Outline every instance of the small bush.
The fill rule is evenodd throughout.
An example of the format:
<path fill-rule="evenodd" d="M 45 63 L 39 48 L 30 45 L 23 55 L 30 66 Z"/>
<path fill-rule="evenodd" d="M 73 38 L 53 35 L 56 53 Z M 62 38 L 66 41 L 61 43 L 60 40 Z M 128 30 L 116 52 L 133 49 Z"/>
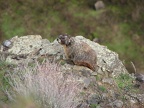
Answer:
<path fill-rule="evenodd" d="M 77 105 L 76 97 L 78 92 L 78 84 L 74 79 L 72 75 L 70 75 L 66 78 L 65 79 L 58 65 L 53 63 L 49 63 L 47 60 L 46 62 L 41 64 L 41 66 L 38 62 L 34 67 L 29 67 L 26 65 L 21 65 L 16 68 L 15 69 L 14 73 L 12 73 L 10 74 L 11 78 L 9 79 L 9 83 L 10 83 L 13 89 L 13 92 L 9 91 L 8 90 L 7 94 L 11 100 L 15 99 L 15 95 L 17 94 L 24 97 L 31 97 L 43 108 L 75 108 Z"/>
<path fill-rule="evenodd" d="M 117 84 L 120 89 L 124 89 L 128 90 L 132 89 L 133 85 L 132 81 L 135 80 L 128 74 L 121 74 L 116 78 L 115 79 L 115 80 Z"/>

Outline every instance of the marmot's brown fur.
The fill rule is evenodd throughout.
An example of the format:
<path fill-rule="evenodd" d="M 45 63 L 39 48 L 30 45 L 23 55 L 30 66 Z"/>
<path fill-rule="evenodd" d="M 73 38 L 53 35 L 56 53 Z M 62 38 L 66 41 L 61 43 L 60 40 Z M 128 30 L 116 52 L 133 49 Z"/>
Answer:
<path fill-rule="evenodd" d="M 57 40 L 62 46 L 63 44 L 63 46 L 65 53 L 67 59 L 69 59 L 73 61 L 75 65 L 85 66 L 89 68 L 94 71 L 95 71 L 97 66 L 96 61 L 97 63 L 97 57 L 95 51 L 86 43 L 82 41 L 77 41 L 76 42 L 75 37 L 70 37 L 66 35 L 60 35 Z"/>

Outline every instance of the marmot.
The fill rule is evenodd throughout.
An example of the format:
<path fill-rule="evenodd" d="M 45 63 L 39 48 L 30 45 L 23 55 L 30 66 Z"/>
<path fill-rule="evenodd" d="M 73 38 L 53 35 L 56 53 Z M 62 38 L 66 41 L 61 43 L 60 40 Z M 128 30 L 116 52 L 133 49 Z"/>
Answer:
<path fill-rule="evenodd" d="M 82 41 L 75 40 L 75 37 L 70 37 L 67 35 L 60 35 L 59 37 L 58 35 L 57 41 L 62 45 L 63 45 L 64 50 L 65 52 L 66 58 L 71 60 L 73 61 L 75 65 L 85 66 L 89 68 L 94 71 L 96 70 L 97 64 L 97 57 L 95 51 L 86 43 Z"/>

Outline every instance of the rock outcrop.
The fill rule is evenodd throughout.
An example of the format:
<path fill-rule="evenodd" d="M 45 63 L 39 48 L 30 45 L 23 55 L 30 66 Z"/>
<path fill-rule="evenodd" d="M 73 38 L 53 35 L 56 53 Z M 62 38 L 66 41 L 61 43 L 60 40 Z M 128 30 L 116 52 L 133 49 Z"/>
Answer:
<path fill-rule="evenodd" d="M 0 56 L 1 54 L 0 60 L 5 60 L 5 61 L 13 64 L 26 63 L 33 62 L 36 60 L 45 58 L 53 62 L 59 63 L 64 74 L 64 75 L 69 74 L 73 74 L 75 79 L 76 80 L 80 82 L 82 87 L 83 88 L 81 92 L 85 93 L 79 97 L 81 97 L 81 99 L 78 108 L 90 108 L 90 105 L 97 105 L 102 106 L 99 108 L 108 108 L 106 107 L 112 108 L 110 107 L 122 108 L 123 105 L 124 107 L 124 103 L 120 98 L 119 89 L 114 79 L 121 75 L 122 74 L 128 74 L 127 70 L 123 64 L 119 59 L 118 54 L 110 50 L 105 46 L 101 45 L 83 37 L 84 36 L 76 36 L 75 39 L 77 41 L 82 41 L 88 44 L 95 52 L 97 56 L 97 60 L 98 70 L 94 72 L 88 68 L 83 66 L 79 66 L 67 63 L 65 60 L 64 52 L 62 46 L 55 40 L 52 42 L 46 39 L 41 39 L 43 38 L 39 35 L 27 35 L 29 36 L 24 36 L 20 37 L 16 36 L 9 40 L 7 40 L 11 46 L 12 47 L 6 47 L 5 45 L 1 45 L 0 52 Z M 132 93 L 128 93 L 130 94 L 125 95 L 128 101 L 127 105 L 132 104 L 131 101 L 134 96 L 130 95 Z M 134 100 L 135 102 L 139 102 L 139 97 L 138 99 L 136 95 Z M 143 99 L 140 103 L 144 103 Z"/>
<path fill-rule="evenodd" d="M 46 39 L 42 39 L 42 37 L 38 35 L 27 35 L 29 36 L 17 37 L 19 36 L 14 37 L 11 39 L 10 40 L 12 43 L 12 47 L 5 50 L 5 46 L 2 45 L 1 48 L 1 55 L 4 54 L 6 61 L 12 63 L 16 64 L 21 62 L 28 61 L 33 61 L 33 60 L 42 56 L 52 57 L 56 60 L 65 59 L 64 54 L 64 52 L 62 47 L 55 39 L 55 41 L 51 43 L 47 40 Z M 127 73 L 127 71 L 124 66 L 122 62 L 119 60 L 118 55 L 118 54 L 114 52 L 109 50 L 106 46 L 99 45 L 98 43 L 93 42 L 88 39 L 87 39 L 82 36 L 77 36 L 75 37 L 76 41 L 81 41 L 85 42 L 94 50 L 97 55 L 97 64 L 99 68 L 98 69 L 97 73 L 104 75 L 117 76 L 122 73 Z M 83 68 L 85 68 L 84 66 Z"/>

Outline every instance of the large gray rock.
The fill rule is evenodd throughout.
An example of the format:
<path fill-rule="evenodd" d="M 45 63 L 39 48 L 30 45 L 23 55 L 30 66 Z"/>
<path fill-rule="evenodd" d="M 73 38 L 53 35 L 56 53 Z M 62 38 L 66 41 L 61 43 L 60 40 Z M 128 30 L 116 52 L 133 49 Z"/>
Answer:
<path fill-rule="evenodd" d="M 42 44 L 42 37 L 39 35 L 30 35 L 21 37 L 16 36 L 11 39 L 11 41 L 13 44 L 14 45 L 10 48 L 9 48 L 7 52 L 13 54 L 20 54 L 18 55 L 23 54 L 29 54 L 33 52 L 34 50 L 38 50 L 38 48 L 40 48 Z"/>
<path fill-rule="evenodd" d="M 2 45 L 1 46 L 0 50 L 1 58 L 2 59 L 4 60 L 4 56 L 7 63 L 8 62 L 16 64 L 26 61 L 24 62 L 30 62 L 34 59 L 39 58 L 37 57 L 46 55 L 48 56 L 55 55 L 60 52 L 61 52 L 59 48 L 56 47 L 59 45 L 57 42 L 50 43 L 50 41 L 46 39 L 41 39 L 43 38 L 39 35 L 27 35 L 29 36 L 24 36 L 20 37 L 16 36 L 9 40 L 4 41 Z M 12 47 L 9 47 L 10 46 Z"/>
<path fill-rule="evenodd" d="M 12 42 L 12 47 L 8 48 L 5 51 L 5 46 L 1 46 L 1 53 L 7 54 L 6 61 L 9 62 L 13 63 L 17 63 L 25 61 L 31 61 L 31 59 L 34 59 L 39 57 L 40 56 L 48 55 L 46 56 L 50 57 L 48 56 L 53 56 L 54 58 L 54 60 L 58 60 L 62 58 L 65 59 L 65 56 L 63 48 L 55 39 L 55 41 L 51 43 L 46 39 L 41 39 L 43 38 L 39 35 L 27 35 L 29 36 L 24 36 L 20 37 L 16 36 L 9 40 Z M 75 37 L 76 41 L 81 41 L 85 42 L 94 50 L 97 55 L 97 62 L 98 68 L 97 73 L 104 75 L 110 76 L 115 77 L 113 76 L 117 76 L 121 73 L 127 73 L 127 71 L 124 66 L 122 62 L 119 60 L 118 55 L 118 54 L 114 52 L 109 50 L 106 46 L 103 46 L 90 40 L 85 38 L 82 36 L 77 36 Z M 84 68 L 86 68 L 85 66 Z"/>
<path fill-rule="evenodd" d="M 5 59 L 6 59 L 7 62 L 13 63 L 15 64 L 16 62 L 16 64 L 20 62 L 23 62 L 29 57 L 36 54 L 40 49 L 42 44 L 42 37 L 39 35 L 27 35 L 29 36 L 24 36 L 20 37 L 16 36 L 9 40 L 12 44 L 12 46 L 10 47 L 6 47 L 3 43 L 3 46 L 1 46 L 1 50 L 0 52 L 7 55 Z M 6 40 L 4 43 L 5 43 L 8 41 Z"/>
<path fill-rule="evenodd" d="M 38 35 L 27 35 L 29 36 L 17 37 L 18 36 L 11 38 L 13 39 L 8 40 L 1 45 L 0 50 L 0 60 L 6 60 L 6 61 L 14 64 L 34 62 L 36 60 L 45 58 L 49 60 L 52 57 L 52 61 L 58 63 L 65 78 L 69 76 L 69 74 L 72 74 L 74 79 L 80 84 L 81 92 L 79 97 L 81 102 L 79 107 L 76 108 L 91 108 L 88 106 L 95 104 L 99 106 L 102 106 L 102 108 L 106 108 L 105 105 L 116 106 L 117 108 L 121 108 L 123 106 L 123 102 L 120 100 L 118 100 L 119 95 L 119 89 L 114 80 L 115 77 L 120 75 L 122 73 L 128 73 L 125 67 L 121 61 L 119 59 L 118 54 L 108 49 L 107 47 L 91 41 L 91 40 L 87 39 L 82 36 L 77 36 L 75 37 L 75 41 L 82 41 L 87 43 L 95 52 L 97 56 L 97 60 L 98 70 L 94 72 L 88 68 L 83 66 L 78 66 L 71 63 L 69 63 L 65 60 L 65 56 L 63 48 L 56 40 L 50 43 L 50 41 L 46 39 L 42 39 L 42 37 Z M 143 103 L 143 95 L 133 95 L 129 95 L 129 97 L 133 97 L 137 99 L 142 103 Z M 97 79 L 95 78 L 99 76 L 101 76 Z"/>

